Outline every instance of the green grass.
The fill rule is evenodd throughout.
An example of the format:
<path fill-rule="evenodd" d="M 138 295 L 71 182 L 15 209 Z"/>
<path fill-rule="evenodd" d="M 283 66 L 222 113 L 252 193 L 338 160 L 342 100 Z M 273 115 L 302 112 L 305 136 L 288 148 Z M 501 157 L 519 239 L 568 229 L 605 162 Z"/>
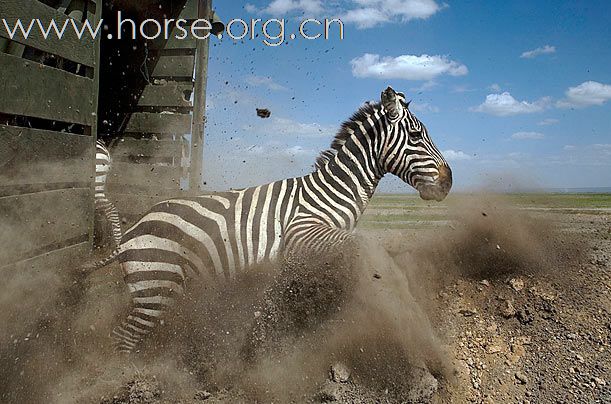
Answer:
<path fill-rule="evenodd" d="M 611 194 L 561 194 L 510 194 L 506 196 L 508 200 L 519 205 L 555 208 L 611 208 Z"/>
<path fill-rule="evenodd" d="M 542 194 L 536 193 L 516 193 L 514 194 L 503 194 L 495 195 L 494 197 L 511 205 L 512 204 L 522 207 L 565 208 L 573 208 L 577 209 L 592 208 L 611 208 L 611 194 L 573 194 L 551 193 Z M 461 199 L 476 198 L 480 197 L 476 194 L 468 194 L 454 193 L 449 196 L 446 201 L 439 203 L 432 201 L 423 201 L 417 195 L 381 194 L 374 196 L 371 201 L 369 207 L 380 209 L 413 208 L 418 209 L 433 207 L 444 207 L 453 202 Z"/>
<path fill-rule="evenodd" d="M 376 195 L 371 201 L 359 225 L 360 228 L 379 229 L 387 228 L 392 229 L 415 229 L 429 227 L 440 221 L 447 220 L 453 204 L 463 204 L 471 199 L 476 201 L 487 196 L 475 194 L 452 193 L 444 202 L 423 201 L 416 195 L 382 194 Z M 543 208 L 547 209 L 560 208 L 559 212 L 567 215 L 581 213 L 587 209 L 611 208 L 611 194 L 561 194 L 557 193 L 543 194 L 526 193 L 522 194 L 517 193 L 491 196 L 492 200 L 497 200 L 504 205 L 525 208 Z M 592 214 L 609 214 L 606 210 L 588 212 Z"/>

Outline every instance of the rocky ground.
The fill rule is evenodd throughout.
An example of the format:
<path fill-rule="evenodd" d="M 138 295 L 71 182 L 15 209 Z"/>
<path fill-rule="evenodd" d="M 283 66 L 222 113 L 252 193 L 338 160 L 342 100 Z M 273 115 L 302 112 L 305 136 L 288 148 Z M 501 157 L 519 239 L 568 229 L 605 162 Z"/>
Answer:
<path fill-rule="evenodd" d="M 439 307 L 445 308 L 436 314 L 437 326 L 447 344 L 457 371 L 457 381 L 443 389 L 439 397 L 441 402 L 521 402 L 525 403 L 570 402 L 611 402 L 611 268 L 609 262 L 611 255 L 611 224 L 607 215 L 593 214 L 565 214 L 554 217 L 562 226 L 583 241 L 581 259 L 569 265 L 541 273 L 535 268 L 522 274 L 503 276 L 493 279 L 458 279 L 438 293 Z"/>
<path fill-rule="evenodd" d="M 162 337 L 150 348 L 153 355 L 122 359 L 104 350 L 108 339 L 98 332 L 113 323 L 116 309 L 125 303 L 119 267 L 115 266 L 88 279 L 89 289 L 79 304 L 60 304 L 66 312 L 55 313 L 63 332 L 53 325 L 52 339 L 26 337 L 9 360 L 15 363 L 12 380 L 19 392 L 4 393 L 8 403 L 34 389 L 47 402 L 88 402 L 109 404 L 140 403 L 226 403 L 277 402 L 398 403 L 402 402 L 475 403 L 600 403 L 611 402 L 611 221 L 606 210 L 533 211 L 497 209 L 494 203 L 461 210 L 443 226 L 426 229 L 360 230 L 388 251 L 380 260 L 364 266 L 369 270 L 354 293 L 359 298 L 340 303 L 329 297 L 322 306 L 332 308 L 330 314 L 298 301 L 296 310 L 282 313 L 301 329 L 282 343 L 286 356 L 269 358 L 253 372 L 237 365 L 251 322 L 263 316 L 259 304 L 269 283 L 255 277 L 246 281 L 248 292 L 240 286 L 227 291 L 206 288 L 207 300 L 217 307 L 207 313 L 192 305 L 172 319 L 182 327 L 166 327 Z M 302 294 L 294 293 L 294 281 L 282 285 L 291 301 L 305 296 L 322 285 L 302 287 Z M 313 314 L 327 316 L 322 325 L 300 323 L 299 317 Z M 428 320 L 417 319 L 414 309 L 403 319 L 399 307 L 419 306 Z M 380 269 L 388 258 L 402 271 L 400 277 Z M 393 298 L 409 288 L 407 300 Z M 40 345 L 29 354 L 22 346 L 33 346 Z M 379 319 L 391 312 L 397 318 Z"/>
<path fill-rule="evenodd" d="M 469 227 L 475 240 L 464 246 L 459 242 L 452 248 L 479 248 L 476 257 L 462 255 L 460 265 L 477 265 L 477 271 L 451 271 L 440 282 L 438 273 L 428 278 L 415 276 L 423 288 L 434 289 L 435 293 L 415 294 L 426 307 L 447 358 L 449 372 L 434 377 L 424 368 L 413 366 L 405 377 L 412 385 L 398 397 L 391 391 L 363 385 L 354 370 L 339 362 L 329 367 L 326 381 L 319 383 L 318 393 L 302 398 L 303 402 L 373 403 L 421 402 L 448 403 L 476 402 L 481 403 L 511 402 L 530 403 L 554 403 L 611 402 L 611 268 L 609 262 L 611 255 L 611 223 L 605 212 L 587 212 L 556 213 L 540 211 L 528 215 L 535 220 L 544 219 L 548 227 L 534 237 L 544 237 L 543 246 L 558 257 L 538 256 L 530 260 L 529 252 L 511 250 L 516 247 L 515 233 L 510 235 L 479 228 L 481 235 Z M 382 231 L 372 232 L 386 247 L 396 261 L 414 260 L 413 232 L 400 230 Z M 165 402 L 159 387 L 148 385 L 149 381 L 140 380 L 126 386 L 110 403 Z M 203 390 L 192 393 L 194 402 L 249 402 L 248 396 L 240 396 L 240 392 L 221 390 L 213 392 Z M 538 266 L 543 258 L 550 260 L 546 268 Z M 533 234 L 517 234 L 529 242 Z M 517 256 L 516 262 L 504 258 Z M 441 260 L 433 263 L 439 265 L 448 262 Z M 557 235 L 552 229 L 562 229 Z"/>

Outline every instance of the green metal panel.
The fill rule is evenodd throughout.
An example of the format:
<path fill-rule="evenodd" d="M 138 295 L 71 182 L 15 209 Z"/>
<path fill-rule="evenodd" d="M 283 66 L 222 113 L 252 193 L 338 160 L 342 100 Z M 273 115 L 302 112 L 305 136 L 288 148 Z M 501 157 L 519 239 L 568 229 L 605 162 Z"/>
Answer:
<path fill-rule="evenodd" d="M 81 256 L 90 248 L 93 233 L 95 142 L 97 115 L 99 42 L 86 37 L 78 39 L 70 28 L 62 40 L 51 37 L 46 40 L 34 29 L 29 40 L 4 41 L 0 60 L 0 113 L 7 115 L 6 125 L 0 125 L 0 265 L 3 270 L 49 270 L 49 262 L 59 262 Z M 0 17 L 10 19 L 21 18 L 24 22 L 38 17 L 44 21 L 53 19 L 60 24 L 70 17 L 35 0 L 5 0 L 0 3 Z M 55 67 L 45 66 L 35 60 L 22 59 L 24 45 L 69 60 L 89 66 L 89 79 Z M 65 11 L 80 20 L 87 12 L 90 18 L 92 7 L 85 8 L 86 0 L 73 0 Z M 67 131 L 70 124 L 78 124 L 76 131 L 84 130 L 82 135 L 57 131 L 56 121 Z M 95 8 L 95 22 L 101 17 L 101 6 Z"/>
<path fill-rule="evenodd" d="M 54 32 L 45 40 L 40 30 L 33 27 L 27 40 L 20 35 L 16 35 L 13 40 L 19 43 L 60 56 L 66 59 L 81 63 L 90 67 L 95 67 L 97 61 L 95 52 L 97 44 L 88 33 L 79 38 L 72 27 L 71 22 L 60 41 Z M 46 23 L 54 19 L 60 28 L 70 17 L 36 0 L 1 0 L 0 5 L 0 16 L 12 24 L 19 18 L 27 26 L 32 19 L 36 18 Z M 0 37 L 10 38 L 3 24 L 0 24 Z M 94 30 L 94 25 L 98 20 L 90 21 Z M 82 26 L 81 22 L 76 22 L 77 28 Z"/>
<path fill-rule="evenodd" d="M 115 189 L 123 187 L 131 188 L 135 186 L 153 189 L 178 189 L 180 184 L 181 171 L 180 167 L 146 164 L 114 163 L 112 172 L 109 178 L 109 185 Z"/>
<path fill-rule="evenodd" d="M 88 188 L 82 189 L 65 189 L 4 197 L 0 198 L 0 220 L 2 224 L 0 235 L 0 263 L 7 264 L 29 258 L 73 244 L 88 241 L 89 221 L 91 214 L 88 201 L 90 193 Z"/>
<path fill-rule="evenodd" d="M 163 107 L 191 107 L 191 103 L 189 99 L 193 89 L 192 83 L 176 82 L 166 82 L 162 84 L 151 84 L 146 86 L 138 102 L 138 106 Z"/>
<path fill-rule="evenodd" d="M 125 132 L 130 133 L 158 133 L 181 134 L 189 133 L 191 129 L 191 117 L 189 114 L 169 113 L 133 113 L 127 125 Z"/>
<path fill-rule="evenodd" d="M 96 93 L 94 80 L 69 73 L 65 71 L 49 67 L 11 55 L 0 54 L 0 70 L 1 74 L 0 89 L 0 112 L 17 115 L 23 115 L 80 124 L 93 127 L 96 121 L 95 110 Z"/>
<path fill-rule="evenodd" d="M 69 183 L 84 187 L 88 187 L 91 180 L 91 137 L 37 129 L 0 125 L 0 188 L 38 184 L 49 187 L 53 184 L 62 183 Z"/>
<path fill-rule="evenodd" d="M 186 78 L 191 79 L 193 75 L 195 63 L 193 55 L 175 56 L 165 56 L 161 55 L 153 70 L 152 77 L 157 78 L 163 78 L 167 77 L 174 78 Z"/>
<path fill-rule="evenodd" d="M 182 147 L 181 142 L 164 140 L 145 139 L 123 138 L 113 147 L 113 160 L 118 161 L 123 161 L 131 157 L 137 158 L 140 157 L 163 158 L 180 158 L 182 153 Z"/>

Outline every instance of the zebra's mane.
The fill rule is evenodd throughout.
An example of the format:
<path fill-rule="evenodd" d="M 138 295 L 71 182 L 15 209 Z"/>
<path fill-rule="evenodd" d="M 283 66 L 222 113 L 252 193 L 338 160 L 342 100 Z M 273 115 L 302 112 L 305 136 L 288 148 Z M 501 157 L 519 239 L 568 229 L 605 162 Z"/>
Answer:
<path fill-rule="evenodd" d="M 380 103 L 367 102 L 358 109 L 349 119 L 343 123 L 334 138 L 329 149 L 323 150 L 316 159 L 315 166 L 317 170 L 321 168 L 334 157 L 350 137 L 358 128 L 358 123 L 364 121 L 368 116 L 373 115 L 375 111 L 379 108 Z"/>

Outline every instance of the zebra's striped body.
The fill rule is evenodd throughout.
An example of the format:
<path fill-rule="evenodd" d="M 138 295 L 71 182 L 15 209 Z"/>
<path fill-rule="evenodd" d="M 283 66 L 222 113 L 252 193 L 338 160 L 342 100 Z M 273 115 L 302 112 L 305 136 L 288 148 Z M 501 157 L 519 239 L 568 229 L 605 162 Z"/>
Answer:
<path fill-rule="evenodd" d="M 185 281 L 192 276 L 211 280 L 234 278 L 237 274 L 259 263 L 278 260 L 282 255 L 295 250 L 321 254 L 327 249 L 347 241 L 385 172 L 392 172 L 433 198 L 447 194 L 452 177 L 447 164 L 428 137 L 426 130 L 407 109 L 407 103 L 398 104 L 399 95 L 389 88 L 382 95 L 382 104 L 367 105 L 344 125 L 332 144 L 332 149 L 322 153 L 317 163 L 317 170 L 303 177 L 283 180 L 242 190 L 210 194 L 192 198 L 167 200 L 156 205 L 124 235 L 118 255 L 133 302 L 132 311 L 124 322 L 113 331 L 119 351 L 130 352 L 155 327 L 167 310 L 184 293 Z M 418 139 L 413 142 L 408 139 L 413 130 L 419 130 Z M 403 108 L 400 116 L 395 115 L 393 105 Z M 430 194 L 435 186 L 443 187 L 439 194 Z M 385 95 L 392 96 L 392 104 L 384 103 Z"/>
<path fill-rule="evenodd" d="M 106 220 L 110 223 L 113 243 L 115 249 L 118 248 L 121 242 L 122 234 L 119 215 L 117 210 L 113 203 L 109 201 L 106 195 L 106 181 L 111 168 L 112 161 L 109 151 L 102 140 L 96 140 L 96 147 L 95 183 L 95 191 L 94 198 L 96 211 L 100 212 Z"/>

